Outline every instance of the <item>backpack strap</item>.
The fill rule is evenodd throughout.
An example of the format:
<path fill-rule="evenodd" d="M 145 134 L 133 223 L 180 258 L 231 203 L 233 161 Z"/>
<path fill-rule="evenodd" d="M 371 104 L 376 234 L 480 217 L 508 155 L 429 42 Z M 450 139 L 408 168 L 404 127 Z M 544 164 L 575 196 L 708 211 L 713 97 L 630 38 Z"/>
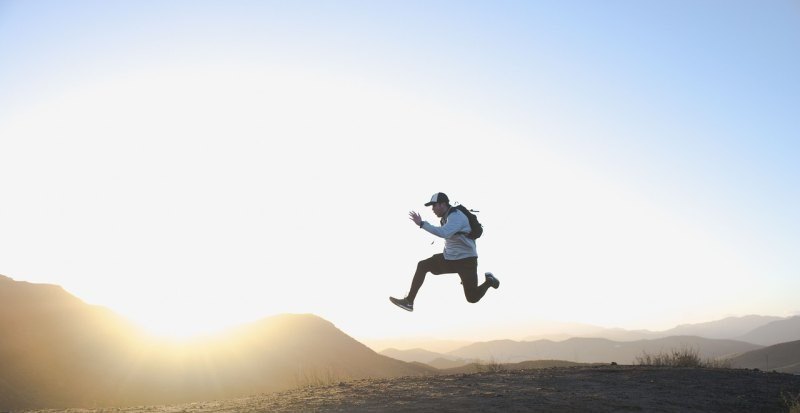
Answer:
<path fill-rule="evenodd" d="M 441 225 L 445 224 L 447 219 L 446 218 L 451 214 L 462 208 L 467 209 L 464 206 L 459 204 L 460 205 L 455 205 L 450 207 L 443 217 L 440 220 Z M 462 231 L 457 233 L 461 234 L 468 235 L 471 233 L 469 232 L 464 232 Z M 465 212 L 461 211 L 465 216 L 468 220 L 469 222 L 469 217 Z M 470 226 L 470 230 L 471 232 L 471 224 Z"/>
<path fill-rule="evenodd" d="M 450 206 L 450 207 L 448 210 L 440 220 L 440 225 L 444 225 L 446 223 L 447 219 L 448 216 L 457 210 L 457 207 L 455 206 Z"/>

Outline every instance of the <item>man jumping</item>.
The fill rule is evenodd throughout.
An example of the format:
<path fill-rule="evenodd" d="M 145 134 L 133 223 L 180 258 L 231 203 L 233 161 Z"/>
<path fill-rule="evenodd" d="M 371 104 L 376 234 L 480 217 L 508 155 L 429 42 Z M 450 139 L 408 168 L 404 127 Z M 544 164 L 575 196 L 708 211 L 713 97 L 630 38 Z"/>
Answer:
<path fill-rule="evenodd" d="M 435 226 L 423 220 L 417 212 L 411 211 L 408 217 L 419 227 L 436 236 L 445 239 L 444 252 L 418 262 L 408 295 L 402 299 L 390 297 L 390 301 L 396 305 L 408 311 L 413 311 L 414 300 L 428 272 L 436 275 L 457 273 L 460 277 L 466 299 L 471 303 L 477 303 L 485 294 L 489 287 L 498 288 L 500 283 L 498 279 L 489 272 L 485 273 L 485 281 L 478 286 L 477 263 L 477 252 L 475 240 L 467 236 L 471 230 L 467 216 L 457 208 L 451 206 L 449 199 L 446 194 L 440 192 L 433 195 L 431 199 L 425 206 L 431 206 L 435 215 L 440 218 L 440 226 Z"/>

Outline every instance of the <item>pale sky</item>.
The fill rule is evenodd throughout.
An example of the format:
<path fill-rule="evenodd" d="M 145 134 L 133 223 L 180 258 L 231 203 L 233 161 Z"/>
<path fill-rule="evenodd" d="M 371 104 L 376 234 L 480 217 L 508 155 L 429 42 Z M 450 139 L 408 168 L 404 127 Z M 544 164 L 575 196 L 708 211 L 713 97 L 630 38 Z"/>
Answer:
<path fill-rule="evenodd" d="M 800 3 L 793 1 L 554 1 L 284 2 L 186 1 L 0 1 L 0 273 L 21 281 L 58 284 L 88 303 L 107 307 L 155 332 L 180 336 L 210 332 L 285 312 L 318 314 L 356 338 L 429 337 L 475 340 L 532 336 L 541 321 L 581 322 L 607 327 L 664 329 L 681 324 L 749 314 L 788 316 L 800 312 L 800 57 Z M 437 190 L 478 211 L 486 233 L 478 242 L 480 272 L 493 271 L 502 283 L 478 304 L 466 303 L 457 275 L 428 276 L 411 314 L 392 306 L 387 297 L 406 294 L 417 261 L 442 250 L 443 243 L 408 221 L 411 209 L 436 222 L 426 202 Z"/>

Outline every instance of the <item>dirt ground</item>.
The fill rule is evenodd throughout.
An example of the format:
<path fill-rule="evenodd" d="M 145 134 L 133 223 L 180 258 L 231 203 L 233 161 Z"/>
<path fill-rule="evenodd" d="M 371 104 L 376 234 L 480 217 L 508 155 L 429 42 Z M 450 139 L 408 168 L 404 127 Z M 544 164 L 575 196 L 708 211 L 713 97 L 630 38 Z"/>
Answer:
<path fill-rule="evenodd" d="M 243 412 L 542 412 L 788 412 L 788 407 L 782 395 L 800 395 L 800 376 L 747 370 L 675 368 L 656 368 L 636 366 L 599 366 L 492 372 L 438 376 L 361 380 L 230 400 L 177 405 L 95 410 L 73 409 L 66 411 L 77 413 L 115 412 L 120 413 Z"/>

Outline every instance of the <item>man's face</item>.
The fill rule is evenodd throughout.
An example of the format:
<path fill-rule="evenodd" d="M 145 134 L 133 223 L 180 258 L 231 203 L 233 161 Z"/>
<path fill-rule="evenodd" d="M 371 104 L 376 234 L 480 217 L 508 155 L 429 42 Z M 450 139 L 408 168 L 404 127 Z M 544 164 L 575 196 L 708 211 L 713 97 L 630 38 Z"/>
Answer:
<path fill-rule="evenodd" d="M 448 208 L 446 203 L 442 202 L 443 203 L 437 203 L 432 205 L 432 209 L 435 215 L 440 218 L 445 214 Z"/>

